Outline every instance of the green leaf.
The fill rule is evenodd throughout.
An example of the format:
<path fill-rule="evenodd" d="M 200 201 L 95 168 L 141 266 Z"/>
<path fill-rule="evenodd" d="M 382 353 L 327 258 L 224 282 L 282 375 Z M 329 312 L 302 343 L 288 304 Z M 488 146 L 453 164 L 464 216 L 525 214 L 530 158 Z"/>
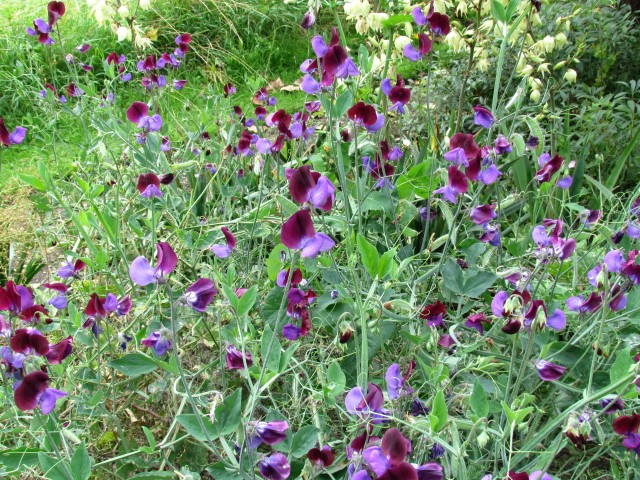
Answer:
<path fill-rule="evenodd" d="M 255 303 L 257 298 L 257 286 L 254 285 L 245 292 L 239 299 L 237 306 L 236 313 L 239 318 L 247 314 L 251 309 Z"/>
<path fill-rule="evenodd" d="M 358 233 L 357 236 L 357 247 L 360 254 L 360 258 L 364 267 L 371 277 L 372 278 L 376 278 L 378 269 L 378 265 L 379 259 L 377 250 L 365 237 Z"/>
<path fill-rule="evenodd" d="M 293 436 L 291 446 L 290 454 L 296 458 L 304 456 L 309 450 L 315 446 L 318 441 L 318 434 L 319 430 L 314 425 L 308 425 L 299 429 Z"/>
<path fill-rule="evenodd" d="M 155 448 L 156 444 L 156 441 L 153 434 L 150 429 L 145 426 L 142 426 L 142 429 L 148 441 L 151 448 Z"/>
<path fill-rule="evenodd" d="M 481 418 L 485 418 L 489 411 L 489 405 L 485 391 L 481 384 L 476 380 L 472 394 L 469 399 L 470 405 L 472 409 L 477 416 Z"/>
<path fill-rule="evenodd" d="M 491 7 L 492 15 L 496 21 L 506 22 L 506 12 L 504 7 L 499 0 L 491 0 Z"/>
<path fill-rule="evenodd" d="M 394 248 L 384 253 L 380 258 L 377 271 L 378 278 L 382 280 L 385 277 L 391 272 L 394 264 L 395 263 L 394 258 L 396 252 Z"/>
<path fill-rule="evenodd" d="M 176 417 L 176 421 L 182 426 L 189 435 L 202 442 L 207 442 L 207 435 L 212 440 L 217 439 L 216 431 L 213 424 L 211 422 L 207 417 L 200 417 L 204 426 L 204 432 L 196 415 L 197 414 L 181 414 Z"/>
<path fill-rule="evenodd" d="M 237 312 L 238 308 L 239 300 L 234 290 L 229 286 L 224 283 L 221 283 L 221 287 L 225 296 L 235 311 Z"/>
<path fill-rule="evenodd" d="M 226 398 L 222 404 L 215 408 L 215 418 L 213 426 L 216 436 L 223 436 L 231 433 L 235 431 L 241 423 L 242 390 L 239 387 L 235 392 Z"/>
<path fill-rule="evenodd" d="M 111 361 L 106 364 L 127 376 L 133 377 L 145 374 L 154 371 L 158 366 L 158 361 L 141 353 L 132 353 Z"/>
<path fill-rule="evenodd" d="M 88 480 L 91 473 L 92 462 L 93 463 L 92 459 L 89 455 L 88 451 L 84 442 L 82 442 L 73 454 L 70 464 L 71 470 L 75 480 Z"/>
<path fill-rule="evenodd" d="M 606 199 L 609 200 L 613 197 L 613 192 L 608 188 L 600 182 L 592 177 L 586 174 L 585 173 L 584 177 L 588 182 L 595 186 Z"/>
<path fill-rule="evenodd" d="M 397 25 L 405 23 L 409 23 L 413 21 L 413 17 L 411 15 L 407 15 L 395 14 L 397 15 L 392 15 L 387 19 L 382 22 L 383 27 L 388 28 L 393 27 Z"/>
<path fill-rule="evenodd" d="M 479 297 L 483 293 L 497 280 L 497 276 L 490 272 L 481 271 L 474 274 L 464 282 L 463 295 L 473 298 Z"/>
<path fill-rule="evenodd" d="M 453 292 L 460 295 L 464 294 L 464 283 L 463 272 L 460 266 L 453 260 L 449 259 L 444 265 L 442 270 L 442 274 L 444 282 L 444 286 Z"/>
<path fill-rule="evenodd" d="M 262 362 L 266 367 L 268 369 L 274 372 L 279 372 L 281 354 L 282 350 L 281 345 L 276 335 L 274 335 L 273 331 L 269 325 L 267 324 L 264 329 L 261 342 L 261 354 Z M 269 346 L 271 343 L 271 349 L 269 352 Z"/>
<path fill-rule="evenodd" d="M 434 401 L 433 405 L 432 414 L 437 420 L 437 425 L 434 430 L 436 433 L 441 430 L 445 425 L 448 420 L 448 413 L 445 399 L 444 392 L 440 390 L 436 395 Z"/>
<path fill-rule="evenodd" d="M 633 150 L 640 137 L 640 128 L 636 130 L 636 131 L 624 150 L 620 155 L 616 161 L 612 170 L 605 182 L 606 187 L 613 189 L 616 185 L 618 179 L 628 158 Z"/>
<path fill-rule="evenodd" d="M 342 117 L 347 110 L 352 106 L 353 102 L 353 96 L 351 91 L 347 90 L 339 96 L 336 100 L 333 115 L 334 120 Z"/>
<path fill-rule="evenodd" d="M 0 451 L 0 465 L 3 465 L 13 470 L 23 469 L 26 467 L 30 467 L 38 464 L 38 454 L 42 452 L 42 450 L 34 448 L 18 448 L 14 449 L 9 449 Z"/>
<path fill-rule="evenodd" d="M 46 192 L 46 187 L 42 180 L 36 176 L 32 175 L 22 174 L 16 174 L 17 177 L 23 182 L 29 185 L 35 189 L 41 192 Z"/>
<path fill-rule="evenodd" d="M 243 478 L 237 470 L 230 471 L 226 469 L 222 462 L 219 462 L 207 468 L 207 472 L 211 474 L 215 480 L 238 480 L 238 478 Z"/>
<path fill-rule="evenodd" d="M 169 478 L 176 478 L 176 474 L 174 472 L 162 471 L 153 471 L 149 472 L 144 472 L 138 473 L 131 477 L 131 479 L 157 480 L 163 480 Z"/>
<path fill-rule="evenodd" d="M 267 271 L 270 281 L 275 281 L 278 274 L 282 269 L 282 264 L 281 257 L 282 251 L 287 252 L 288 248 L 282 244 L 279 244 L 272 250 L 268 257 L 267 262 Z"/>
<path fill-rule="evenodd" d="M 626 375 L 634 364 L 632 357 L 628 348 L 624 348 L 626 349 L 619 350 L 616 354 L 615 360 L 611 366 L 609 372 L 611 385 L 616 382 Z"/>
<path fill-rule="evenodd" d="M 338 362 L 334 360 L 330 365 L 327 370 L 327 378 L 328 382 L 327 387 L 330 392 L 333 396 L 340 394 L 345 389 L 346 383 L 346 377 Z"/>
<path fill-rule="evenodd" d="M 50 480 L 70 480 L 67 474 L 69 467 L 68 463 L 66 470 L 64 467 L 65 461 L 60 461 L 56 458 L 53 458 L 46 454 L 41 452 L 38 455 L 39 464 L 43 471 L 46 478 Z"/>

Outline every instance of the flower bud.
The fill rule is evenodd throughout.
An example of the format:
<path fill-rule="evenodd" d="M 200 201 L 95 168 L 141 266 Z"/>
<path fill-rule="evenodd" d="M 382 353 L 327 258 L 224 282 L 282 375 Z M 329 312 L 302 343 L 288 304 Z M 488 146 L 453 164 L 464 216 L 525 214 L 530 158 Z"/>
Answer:
<path fill-rule="evenodd" d="M 533 90 L 530 95 L 531 102 L 532 101 L 537 103 L 540 99 L 541 98 L 541 94 L 539 90 Z"/>

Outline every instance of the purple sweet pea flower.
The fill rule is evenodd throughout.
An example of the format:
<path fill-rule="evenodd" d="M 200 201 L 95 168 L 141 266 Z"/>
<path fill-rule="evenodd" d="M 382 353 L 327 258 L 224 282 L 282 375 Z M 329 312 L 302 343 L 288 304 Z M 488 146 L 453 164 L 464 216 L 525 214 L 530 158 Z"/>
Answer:
<path fill-rule="evenodd" d="M 284 337 L 292 341 L 296 340 L 302 336 L 302 329 L 291 323 L 287 323 L 289 324 L 284 325 L 281 332 Z"/>
<path fill-rule="evenodd" d="M 484 334 L 484 328 L 483 323 L 487 323 L 488 321 L 483 313 L 477 313 L 469 316 L 465 322 L 465 326 L 469 328 L 475 329 L 480 335 Z"/>
<path fill-rule="evenodd" d="M 496 205 L 488 205 L 481 205 L 472 209 L 470 216 L 473 222 L 478 225 L 485 226 L 493 219 L 497 217 L 497 215 L 495 212 Z"/>
<path fill-rule="evenodd" d="M 355 387 L 348 392 L 345 398 L 345 404 L 347 412 L 352 415 L 356 415 L 365 419 L 371 419 L 373 424 L 377 424 L 382 422 L 387 414 L 387 410 L 382 408 L 384 398 L 381 388 L 372 383 L 368 383 L 366 396 L 362 387 Z"/>
<path fill-rule="evenodd" d="M 301 210 L 292 215 L 283 225 L 281 231 L 281 242 L 290 249 L 300 249 L 302 258 L 315 257 L 318 253 L 330 250 L 336 244 L 328 235 L 321 233 L 316 233 L 308 210 Z"/>
<path fill-rule="evenodd" d="M 277 452 L 265 457 L 259 461 L 258 465 L 260 472 L 260 474 L 268 480 L 283 480 L 289 477 L 290 475 L 291 468 L 285 455 L 279 452 Z"/>
<path fill-rule="evenodd" d="M 144 286 L 158 282 L 163 282 L 165 276 L 174 271 L 178 261 L 177 256 L 169 244 L 165 242 L 159 242 L 157 245 L 157 267 L 154 269 L 146 258 L 141 256 L 137 257 L 132 263 L 129 270 L 130 276 L 134 283 L 140 286 Z"/>
<path fill-rule="evenodd" d="M 209 304 L 210 304 L 217 292 L 213 282 L 209 279 L 205 278 L 200 278 L 189 287 L 187 289 L 184 295 L 184 298 L 187 304 L 195 310 L 199 312 L 205 312 Z"/>
<path fill-rule="evenodd" d="M 303 78 L 303 80 L 300 86 L 301 90 L 310 95 L 317 94 L 321 92 L 321 88 L 320 83 L 309 74 L 306 74 Z"/>
<path fill-rule="evenodd" d="M 407 454 L 411 452 L 411 443 L 395 427 L 385 432 L 380 446 L 369 447 L 364 450 L 362 455 L 369 468 L 374 472 L 379 479 L 391 479 L 418 480 L 419 478 L 415 468 L 409 463 L 405 461 Z"/>
<path fill-rule="evenodd" d="M 38 405 L 42 413 L 46 415 L 52 411 L 55 407 L 57 400 L 67 395 L 67 393 L 59 390 L 48 387 L 49 376 L 44 372 L 39 370 L 30 373 L 14 385 L 14 398 L 17 408 L 23 411 L 34 410 Z"/>
<path fill-rule="evenodd" d="M 23 367 L 23 363 L 26 356 L 21 353 L 14 353 L 8 346 L 3 346 L 0 350 L 1 363 L 5 364 L 7 368 L 9 373 L 19 370 Z"/>
<path fill-rule="evenodd" d="M 466 193 L 468 189 L 468 181 L 466 176 L 454 166 L 452 165 L 448 167 L 448 185 L 438 189 L 433 192 L 435 194 L 442 194 L 445 199 L 450 202 L 455 204 L 457 201 L 457 195 Z"/>
<path fill-rule="evenodd" d="M 571 187 L 572 183 L 572 177 L 568 175 L 568 176 L 562 178 L 558 180 L 557 185 L 559 188 L 563 189 L 567 189 Z"/>
<path fill-rule="evenodd" d="M 45 355 L 50 364 L 60 364 L 67 357 L 72 353 L 72 343 L 73 339 L 71 335 L 57 343 L 49 346 L 49 351 Z"/>
<path fill-rule="evenodd" d="M 535 365 L 538 374 L 540 378 L 544 381 L 556 381 L 565 373 L 566 369 L 565 367 L 543 360 L 539 360 Z"/>
<path fill-rule="evenodd" d="M 210 249 L 217 257 L 221 258 L 225 258 L 229 257 L 232 252 L 235 248 L 236 244 L 235 236 L 231 233 L 227 227 L 222 227 L 221 230 L 225 238 L 227 245 L 218 244 L 212 245 Z"/>
<path fill-rule="evenodd" d="M 404 377 L 400 374 L 399 366 L 396 362 L 387 369 L 385 377 L 389 398 L 393 400 L 403 395 L 407 395 L 413 393 L 414 391 L 410 386 L 406 385 L 406 381 L 412 372 L 415 366 L 415 362 L 413 360 L 409 365 L 408 370 Z"/>
<path fill-rule="evenodd" d="M 155 331 L 146 338 L 141 341 L 142 344 L 148 347 L 153 349 L 158 356 L 162 356 L 168 351 L 172 344 L 172 342 L 165 336 L 163 331 Z"/>
<path fill-rule="evenodd" d="M 315 24 L 316 18 L 313 11 L 309 9 L 305 14 L 300 24 L 301 28 L 307 30 L 309 29 Z"/>
<path fill-rule="evenodd" d="M 42 356 L 46 355 L 49 350 L 49 343 L 45 336 L 44 336 L 35 328 L 22 328 L 16 330 L 10 341 L 10 346 L 13 351 L 19 353 L 26 355 L 35 355 Z"/>
<path fill-rule="evenodd" d="M 500 134 L 496 139 L 494 143 L 494 149 L 497 155 L 502 155 L 506 153 L 510 153 L 512 151 L 512 147 L 508 141 L 504 136 Z"/>
<path fill-rule="evenodd" d="M 252 366 L 253 362 L 251 354 L 248 351 L 244 356 L 241 351 L 237 349 L 232 345 L 227 345 L 226 350 L 226 362 L 227 366 L 230 370 L 245 369 L 245 361 L 247 367 Z"/>
<path fill-rule="evenodd" d="M 419 43 L 418 49 L 415 48 L 411 43 L 407 43 L 403 49 L 403 55 L 408 59 L 413 62 L 418 61 L 425 55 L 431 51 L 432 47 L 432 41 L 427 35 L 422 33 L 418 33 L 418 37 Z"/>
<path fill-rule="evenodd" d="M 256 448 L 263 443 L 270 445 L 275 445 L 285 440 L 287 436 L 287 431 L 289 428 L 288 422 L 284 421 L 273 421 L 267 422 L 261 421 L 255 423 L 255 434 L 250 437 L 249 444 L 249 448 Z"/>
<path fill-rule="evenodd" d="M 303 205 L 308 202 L 316 208 L 326 211 L 331 210 L 335 197 L 335 187 L 328 178 L 317 172 L 312 171 L 309 165 L 304 165 L 297 169 L 287 169 L 286 174 L 289 184 L 289 190 L 293 199 L 297 202 Z"/>
<path fill-rule="evenodd" d="M 493 124 L 495 120 L 491 112 L 485 107 L 480 105 L 476 105 L 473 109 L 475 111 L 474 120 L 474 124 L 479 125 L 487 129 L 489 129 Z"/>
<path fill-rule="evenodd" d="M 17 126 L 10 134 L 5 125 L 2 117 L 0 117 L 0 146 L 4 145 L 6 147 L 13 145 L 20 144 L 24 141 L 27 131 L 23 126 Z"/>
<path fill-rule="evenodd" d="M 566 317 L 563 311 L 557 308 L 551 315 L 547 316 L 546 322 L 546 326 L 553 329 L 558 331 L 563 329 L 566 325 Z"/>
<path fill-rule="evenodd" d="M 568 310 L 577 312 L 580 314 L 588 313 L 592 313 L 598 310 L 602 305 L 603 300 L 600 294 L 596 292 L 592 292 L 585 301 L 582 295 L 571 297 L 566 300 L 566 305 Z"/>
<path fill-rule="evenodd" d="M 182 90 L 187 83 L 187 80 L 182 80 L 175 79 L 173 82 L 174 88 L 179 91 L 180 90 Z"/>
<path fill-rule="evenodd" d="M 614 273 L 620 273 L 625 264 L 626 260 L 624 254 L 618 250 L 610 250 L 604 257 L 604 263 L 607 267 L 607 271 Z"/>
<path fill-rule="evenodd" d="M 144 129 L 146 131 L 157 131 L 161 129 L 162 125 L 162 120 L 160 115 L 156 114 L 152 116 L 148 115 L 149 111 L 148 106 L 142 102 L 137 101 L 132 103 L 128 109 L 126 114 L 129 121 L 136 124 L 138 128 Z"/>

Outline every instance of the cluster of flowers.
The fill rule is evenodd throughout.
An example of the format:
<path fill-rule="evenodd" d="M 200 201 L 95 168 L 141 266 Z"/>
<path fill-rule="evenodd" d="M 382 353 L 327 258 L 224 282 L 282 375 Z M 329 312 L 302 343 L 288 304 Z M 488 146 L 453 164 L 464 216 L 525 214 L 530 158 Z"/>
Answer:
<path fill-rule="evenodd" d="M 35 326 L 44 318 L 45 323 L 51 323 L 48 310 L 43 306 L 35 303 L 32 289 L 7 280 L 4 288 L 0 286 L 0 312 L 6 312 L 7 318 L 0 313 L 0 339 L 8 340 L 8 345 L 3 345 L 0 350 L 1 356 L 0 362 L 5 368 L 7 377 L 13 380 L 14 400 L 17 408 L 23 411 L 33 410 L 38 406 L 43 414 L 49 414 L 55 407 L 57 401 L 68 393 L 48 386 L 50 378 L 47 372 L 47 365 L 59 364 L 72 353 L 72 336 L 67 337 L 54 344 L 50 344 L 49 340 Z M 56 290 L 58 284 L 46 284 L 43 286 Z"/>

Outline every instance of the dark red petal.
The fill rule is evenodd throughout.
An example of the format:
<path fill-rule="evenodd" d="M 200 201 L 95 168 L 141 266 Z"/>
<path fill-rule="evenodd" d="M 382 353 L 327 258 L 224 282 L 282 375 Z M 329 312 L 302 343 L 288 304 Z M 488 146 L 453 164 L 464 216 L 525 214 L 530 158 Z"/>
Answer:
<path fill-rule="evenodd" d="M 407 439 L 401 434 L 399 430 L 395 428 L 392 428 L 386 432 L 383 437 L 381 447 L 383 453 L 389 460 L 392 465 L 397 466 L 404 462 L 405 459 L 408 452 L 407 443 Z"/>
<path fill-rule="evenodd" d="M 324 71 L 330 74 L 335 74 L 342 66 L 346 60 L 347 60 L 348 56 L 344 48 L 339 45 L 337 45 L 330 48 L 322 59 L 322 67 Z"/>
<path fill-rule="evenodd" d="M 105 311 L 103 302 L 95 292 L 91 296 L 89 301 L 85 309 L 84 313 L 89 316 L 92 317 L 97 315 L 104 316 L 106 315 L 106 311 Z"/>
<path fill-rule="evenodd" d="M 419 480 L 418 474 L 413 466 L 408 463 L 404 462 L 396 466 L 389 468 L 378 480 Z"/>
<path fill-rule="evenodd" d="M 132 103 L 132 105 L 128 108 L 127 113 L 127 118 L 130 122 L 134 123 L 138 123 L 142 117 L 148 116 L 148 106 L 142 102 L 137 101 Z"/>
<path fill-rule="evenodd" d="M 432 50 L 432 42 L 430 38 L 425 34 L 421 33 L 418 34 L 419 44 L 419 50 L 421 54 L 422 55 L 424 55 Z"/>
<path fill-rule="evenodd" d="M 159 182 L 164 185 L 168 185 L 172 183 L 175 178 L 175 175 L 171 173 L 167 174 L 162 174 L 157 178 L 159 178 Z"/>
<path fill-rule="evenodd" d="M 72 335 L 55 344 L 50 346 L 48 352 L 46 353 L 46 357 L 50 364 L 59 364 L 68 356 L 72 353 Z"/>
<path fill-rule="evenodd" d="M 621 435 L 625 435 L 637 433 L 640 426 L 640 414 L 634 414 L 630 416 L 621 416 L 617 418 L 613 422 L 613 428 L 615 432 Z"/>
<path fill-rule="evenodd" d="M 515 471 L 511 470 L 508 473 L 508 479 L 513 480 L 529 480 L 529 476 L 526 472 L 522 472 L 516 473 Z"/>
<path fill-rule="evenodd" d="M 315 187 L 316 183 L 311 172 L 311 169 L 309 165 L 304 165 L 295 171 L 292 175 L 289 181 L 289 190 L 291 195 L 296 202 L 303 204 L 309 199 L 309 191 Z"/>
<path fill-rule="evenodd" d="M 23 310 L 20 313 L 19 317 L 21 320 L 29 322 L 33 320 L 33 318 L 39 314 L 46 316 L 48 313 L 47 309 L 40 305 L 33 305 Z"/>
<path fill-rule="evenodd" d="M 37 405 L 40 397 L 44 392 L 48 386 L 49 376 L 43 371 L 38 370 L 26 375 L 17 388 L 14 393 L 14 398 L 17 408 L 24 411 L 27 410 L 33 410 Z"/>
<path fill-rule="evenodd" d="M 222 227 L 222 232 L 225 237 L 226 240 L 228 245 L 231 249 L 234 249 L 236 245 L 236 241 L 235 236 L 231 233 L 227 227 Z"/>
<path fill-rule="evenodd" d="M 3 120 L 0 116 L 0 141 L 3 145 L 8 146 L 10 145 L 9 135 L 10 135 L 8 130 L 5 125 Z"/>
<path fill-rule="evenodd" d="M 332 27 L 332 36 L 328 47 L 332 47 L 337 45 L 340 43 L 340 39 L 338 31 L 336 27 Z"/>
<path fill-rule="evenodd" d="M 398 102 L 405 104 L 410 100 L 410 90 L 407 88 L 403 88 L 398 86 L 394 86 L 391 90 L 389 94 L 389 100 L 394 104 Z M 387 147 L 388 150 L 388 144 Z"/>
<path fill-rule="evenodd" d="M 480 149 L 476 143 L 474 138 L 472 134 L 466 134 L 459 132 L 452 136 L 450 140 L 450 150 L 457 148 L 463 148 L 466 155 L 467 160 L 471 160 L 480 154 Z"/>
<path fill-rule="evenodd" d="M 353 121 L 357 120 L 358 119 L 362 119 L 362 113 L 363 109 L 365 106 L 364 102 L 358 102 L 348 109 L 347 114 L 348 112 L 348 118 Z"/>
<path fill-rule="evenodd" d="M 292 215 L 283 225 L 281 231 L 281 242 L 290 249 L 301 249 L 303 239 L 311 238 L 315 236 L 315 231 L 309 211 L 305 210 L 301 210 Z"/>
<path fill-rule="evenodd" d="M 449 185 L 453 188 L 456 193 L 466 193 L 468 189 L 468 180 L 464 173 L 459 170 L 454 166 L 452 165 L 448 167 L 448 171 Z"/>
<path fill-rule="evenodd" d="M 362 110 L 362 120 L 365 126 L 370 126 L 376 123 L 377 119 L 377 114 L 374 107 L 370 105 L 365 105 Z"/>
<path fill-rule="evenodd" d="M 49 350 L 49 344 L 47 340 L 43 335 L 36 333 L 31 333 L 26 329 L 18 329 L 12 337 L 10 343 L 11 348 L 14 352 L 23 353 L 30 353 L 32 349 L 34 351 L 40 355 L 45 355 Z"/>
<path fill-rule="evenodd" d="M 157 245 L 157 269 L 164 274 L 168 274 L 172 272 L 175 268 L 177 264 L 178 260 L 177 255 L 168 243 L 164 242 L 159 242 Z"/>
<path fill-rule="evenodd" d="M 153 173 L 147 173 L 145 174 L 141 174 L 138 178 L 137 184 L 136 186 L 139 192 L 143 193 L 149 185 L 153 185 L 158 189 L 160 185 L 160 181 L 158 176 Z"/>

